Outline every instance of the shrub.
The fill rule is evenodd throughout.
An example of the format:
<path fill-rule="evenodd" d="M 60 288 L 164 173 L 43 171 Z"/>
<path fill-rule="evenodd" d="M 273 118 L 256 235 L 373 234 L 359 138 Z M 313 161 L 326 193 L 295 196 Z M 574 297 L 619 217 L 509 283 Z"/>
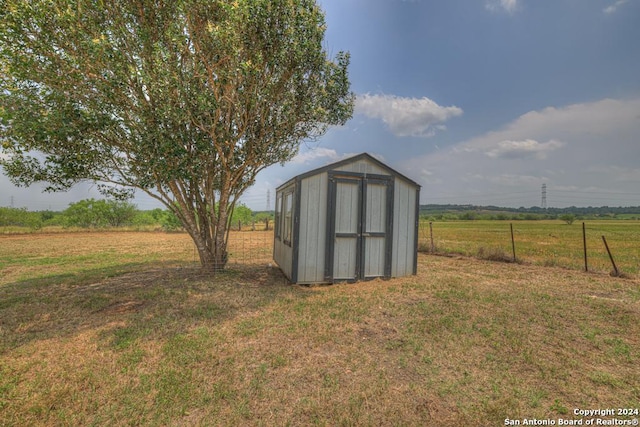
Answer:
<path fill-rule="evenodd" d="M 559 218 L 567 224 L 570 225 L 575 221 L 576 217 L 574 214 L 563 214 L 565 215 L 561 215 Z"/>
<path fill-rule="evenodd" d="M 0 207 L 0 226 L 10 226 L 27 227 L 36 230 L 42 227 L 43 222 L 41 214 L 37 212 L 30 212 L 25 208 Z"/>
<path fill-rule="evenodd" d="M 510 263 L 515 261 L 512 256 L 507 254 L 503 249 L 494 247 L 490 248 L 481 247 L 478 249 L 477 256 L 478 258 L 491 261 L 503 262 Z"/>

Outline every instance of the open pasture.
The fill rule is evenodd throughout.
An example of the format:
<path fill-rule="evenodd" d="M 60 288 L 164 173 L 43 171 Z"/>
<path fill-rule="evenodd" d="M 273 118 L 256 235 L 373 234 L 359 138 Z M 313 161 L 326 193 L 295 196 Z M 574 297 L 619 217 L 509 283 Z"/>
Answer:
<path fill-rule="evenodd" d="M 71 280 L 75 277 L 91 276 L 95 272 L 104 275 L 116 274 L 151 266 L 159 267 L 190 266 L 199 265 L 198 257 L 193 242 L 186 233 L 115 231 L 93 232 L 80 231 L 67 233 L 62 232 L 22 234 L 0 234 L 0 285 L 18 280 L 39 278 L 53 281 L 63 278 Z M 229 238 L 230 263 L 262 263 L 266 265 L 272 260 L 273 231 L 236 232 L 232 231 Z"/>
<path fill-rule="evenodd" d="M 580 270 L 584 268 L 584 251 L 582 223 L 577 221 L 570 225 L 558 220 L 541 221 L 444 221 L 432 222 L 435 253 L 455 253 L 464 255 L 485 257 L 492 254 L 499 254 L 507 259 L 513 257 L 510 228 L 513 224 L 516 258 L 520 261 L 538 265 L 563 267 Z M 602 239 L 604 235 L 614 258 L 615 263 L 622 273 L 632 275 L 640 274 L 640 221 L 634 220 L 601 220 L 585 222 L 588 267 L 590 271 L 610 273 L 613 269 L 611 262 Z M 429 222 L 423 221 L 420 225 L 420 248 L 426 251 L 431 251 L 431 233 Z"/>
<path fill-rule="evenodd" d="M 203 274 L 195 266 L 188 236 L 177 234 L 136 233 L 88 233 L 53 236 L 0 236 L 0 424 L 9 426 L 92 425 L 414 425 L 479 426 L 504 425 L 505 418 L 573 419 L 573 409 L 640 408 L 640 280 L 525 264 L 506 264 L 461 257 L 420 256 L 417 277 L 307 288 L 288 284 L 277 270 L 261 262 L 254 264 L 232 263 L 228 270 L 213 276 Z"/>

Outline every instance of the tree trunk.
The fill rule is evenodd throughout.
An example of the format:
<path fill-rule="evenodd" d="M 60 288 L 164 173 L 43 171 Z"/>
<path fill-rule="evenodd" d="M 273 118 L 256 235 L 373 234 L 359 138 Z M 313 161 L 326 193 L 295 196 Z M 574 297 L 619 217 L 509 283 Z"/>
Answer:
<path fill-rule="evenodd" d="M 205 270 L 215 272 L 220 271 L 224 269 L 228 260 L 226 249 L 218 247 L 216 248 L 206 248 L 202 250 L 198 247 L 198 251 L 201 267 Z"/>
<path fill-rule="evenodd" d="M 193 239 L 197 249 L 201 266 L 204 270 L 208 270 L 214 272 L 220 271 L 224 269 L 228 260 L 228 254 L 226 250 L 226 242 L 224 239 L 224 234 L 222 234 L 222 239 L 217 238 L 210 239 L 211 241 L 206 242 L 200 238 L 195 238 Z"/>
<path fill-rule="evenodd" d="M 224 217 L 220 215 L 215 225 L 213 234 L 204 232 L 199 228 L 206 225 L 198 224 L 188 213 L 181 216 L 183 225 L 195 244 L 198 253 L 201 266 L 204 270 L 208 270 L 214 272 L 223 270 L 228 260 L 228 254 L 226 248 L 226 241 L 225 237 L 227 212 L 224 209 Z"/>
<path fill-rule="evenodd" d="M 218 222 L 216 225 L 212 250 L 213 248 L 213 264 L 212 266 L 214 271 L 223 270 L 228 260 L 228 254 L 226 249 L 227 245 L 226 234 L 227 236 L 227 212 L 226 207 L 221 202 L 219 206 Z M 202 267 L 205 267 L 204 263 Z"/>

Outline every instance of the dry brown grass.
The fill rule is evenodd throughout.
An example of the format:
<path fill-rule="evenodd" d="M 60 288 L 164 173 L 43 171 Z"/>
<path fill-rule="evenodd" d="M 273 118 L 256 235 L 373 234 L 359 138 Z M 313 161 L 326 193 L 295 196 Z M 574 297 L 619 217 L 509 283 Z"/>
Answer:
<path fill-rule="evenodd" d="M 420 425 L 473 426 L 504 425 L 504 418 L 571 418 L 572 408 L 640 407 L 640 281 L 562 269 L 490 262 L 460 257 L 419 256 L 419 275 L 393 280 L 308 288 L 289 285 L 277 270 L 264 265 L 232 265 L 229 271 L 210 277 L 193 267 L 189 251 L 181 253 L 176 235 L 156 241 L 160 256 L 165 249 L 171 262 L 152 261 L 119 269 L 109 264 L 75 276 L 71 266 L 63 267 L 55 278 L 28 278 L 27 268 L 0 285 L 0 425 Z M 148 244 L 122 237 L 112 253 L 142 257 Z M 66 243 L 50 241 L 53 248 L 69 257 L 84 243 L 68 235 Z M 86 257 L 96 250 L 99 257 L 118 256 L 99 251 L 88 243 L 79 254 Z M 4 270 L 12 265 L 4 245 L 0 252 Z"/>

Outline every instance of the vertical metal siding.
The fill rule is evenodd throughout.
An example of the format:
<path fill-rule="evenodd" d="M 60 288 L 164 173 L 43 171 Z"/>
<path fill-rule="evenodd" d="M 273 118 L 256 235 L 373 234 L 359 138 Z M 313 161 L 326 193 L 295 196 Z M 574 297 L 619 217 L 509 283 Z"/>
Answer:
<path fill-rule="evenodd" d="M 278 265 L 288 279 L 293 280 L 293 265 L 292 267 L 293 259 L 293 250 L 292 246 L 289 246 L 284 243 L 281 237 L 279 238 L 276 237 L 274 241 L 274 260 Z M 281 193 L 289 192 L 292 188 L 292 186 L 287 186 L 276 193 L 276 201 Z M 285 212 L 281 212 L 281 216 L 283 216 Z"/>
<path fill-rule="evenodd" d="M 367 234 L 374 233 L 386 233 L 387 218 L 386 206 L 387 186 L 384 184 L 376 184 L 368 183 L 366 187 L 367 189 L 365 215 L 365 229 Z M 382 237 L 369 236 L 365 237 L 365 242 L 364 277 L 383 277 L 385 274 L 385 259 L 386 235 Z"/>
<path fill-rule="evenodd" d="M 407 242 L 406 240 L 407 255 L 404 275 L 410 275 L 414 274 L 414 265 L 417 258 L 416 245 L 418 237 L 418 231 L 415 225 L 419 208 L 420 207 L 415 204 L 419 202 L 416 196 L 419 189 L 410 186 L 406 186 L 407 190 L 407 195 L 408 201 L 406 217 L 407 219 Z"/>
<path fill-rule="evenodd" d="M 335 213 L 336 219 L 335 233 L 357 233 L 358 229 L 358 219 L 359 211 L 358 200 L 359 183 L 353 184 L 339 182 L 337 186 L 336 203 L 337 204 Z"/>
<path fill-rule="evenodd" d="M 336 186 L 335 219 L 334 267 L 333 276 L 333 280 L 355 280 L 359 269 L 357 253 L 358 235 L 360 228 L 360 182 L 356 180 L 350 182 L 346 181 L 338 181 Z"/>
<path fill-rule="evenodd" d="M 385 273 L 385 238 L 375 237 L 368 237 L 365 241 L 365 253 L 366 255 L 365 260 L 364 273 L 365 277 L 384 277 Z"/>
<path fill-rule="evenodd" d="M 298 248 L 299 252 L 297 268 L 298 272 L 297 283 L 324 283 L 325 248 L 327 220 L 326 204 L 328 185 L 327 172 L 305 178 L 301 182 L 299 237 Z"/>
<path fill-rule="evenodd" d="M 339 281 L 344 280 L 352 281 L 357 279 L 357 239 L 353 238 L 346 238 L 336 237 L 334 248 L 334 265 L 333 280 Z"/>
<path fill-rule="evenodd" d="M 415 254 L 414 250 L 415 246 L 416 233 L 415 229 L 416 193 L 417 189 L 400 179 L 395 179 L 394 221 L 394 237 L 392 267 L 392 277 L 398 277 L 413 274 L 414 267 Z"/>
<path fill-rule="evenodd" d="M 366 209 L 367 215 L 365 223 L 366 225 L 366 230 L 370 232 L 386 232 L 386 209 L 383 208 L 386 206 L 386 185 L 375 185 L 369 184 L 367 188 Z"/>

